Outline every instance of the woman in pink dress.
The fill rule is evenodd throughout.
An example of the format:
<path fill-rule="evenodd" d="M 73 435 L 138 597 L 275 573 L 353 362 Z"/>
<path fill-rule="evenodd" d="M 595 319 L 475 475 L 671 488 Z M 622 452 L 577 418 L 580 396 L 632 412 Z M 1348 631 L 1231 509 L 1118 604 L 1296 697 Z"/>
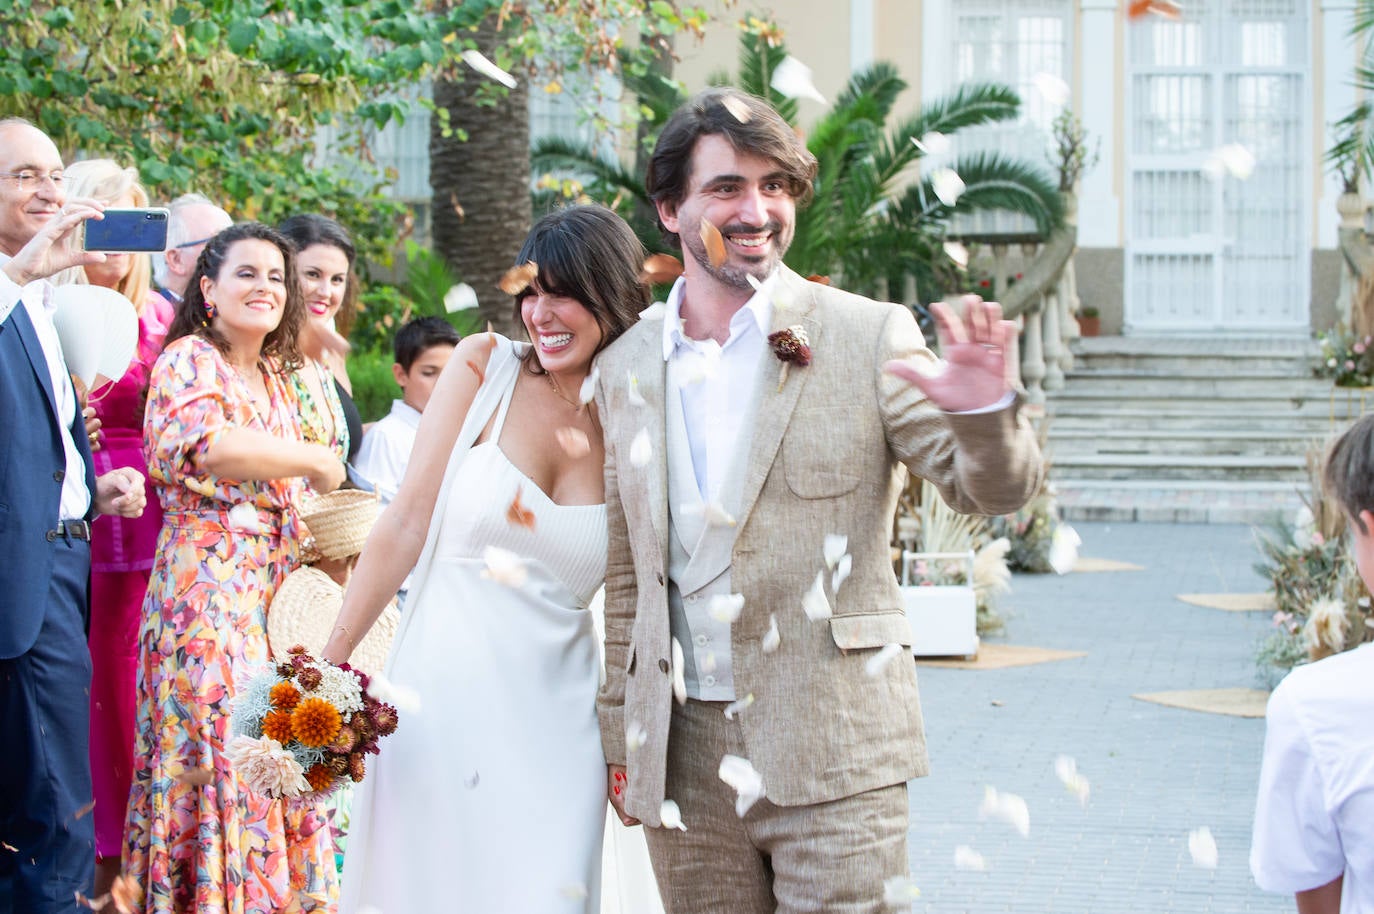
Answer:
<path fill-rule="evenodd" d="M 163 515 L 149 478 L 145 513 L 133 519 L 102 515 L 92 525 L 91 619 L 88 639 L 92 660 L 90 703 L 90 754 L 95 804 L 93 812 L 96 838 L 96 897 L 105 893 L 119 871 L 132 762 L 138 627 Z M 152 291 L 150 258 L 148 254 L 108 254 L 105 262 L 71 270 L 61 280 L 107 287 L 121 293 L 134 304 L 139 316 L 139 342 L 134 358 L 123 377 L 89 391 L 88 399 L 102 425 L 92 442 L 97 476 L 119 467 L 133 467 L 146 476 L 149 469 L 141 447 L 144 401 L 149 372 L 160 351 L 170 318 L 170 304 Z M 69 196 L 95 199 L 112 208 L 145 207 L 150 202 L 136 171 L 105 158 L 76 162 L 64 172 Z"/>

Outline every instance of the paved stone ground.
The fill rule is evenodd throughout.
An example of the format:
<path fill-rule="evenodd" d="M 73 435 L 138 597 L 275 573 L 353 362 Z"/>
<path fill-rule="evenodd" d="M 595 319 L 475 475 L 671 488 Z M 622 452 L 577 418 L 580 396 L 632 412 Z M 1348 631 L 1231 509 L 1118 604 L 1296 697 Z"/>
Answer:
<path fill-rule="evenodd" d="M 1180 593 L 1259 592 L 1265 583 L 1251 568 L 1258 556 L 1248 526 L 1079 523 L 1084 555 L 1142 564 L 1144 571 L 1017 577 L 1002 605 L 1010 617 L 1001 642 L 1089 652 L 1086 657 L 1020 668 L 983 671 L 918 668 L 932 763 L 931 777 L 912 782 L 910 848 L 913 880 L 923 893 L 912 910 L 942 914 L 1053 912 L 1057 914 L 1231 914 L 1235 912 L 1292 912 L 1292 898 L 1261 893 L 1248 874 L 1249 839 L 1265 722 L 1168 708 L 1130 698 L 1133 693 L 1193 688 L 1260 687 L 1252 655 L 1271 624 L 1267 613 L 1236 613 L 1191 606 L 1174 599 Z M 978 819 L 985 784 L 1025 797 L 1031 815 L 1028 839 L 1003 823 Z M 1093 790 L 1085 809 L 1056 779 L 1052 762 L 1061 753 L 1074 757 Z M 1217 870 L 1202 870 L 1191 863 L 1186 833 L 1203 824 L 1211 828 L 1220 852 Z M 953 850 L 964 843 L 985 855 L 987 872 L 956 871 Z"/>

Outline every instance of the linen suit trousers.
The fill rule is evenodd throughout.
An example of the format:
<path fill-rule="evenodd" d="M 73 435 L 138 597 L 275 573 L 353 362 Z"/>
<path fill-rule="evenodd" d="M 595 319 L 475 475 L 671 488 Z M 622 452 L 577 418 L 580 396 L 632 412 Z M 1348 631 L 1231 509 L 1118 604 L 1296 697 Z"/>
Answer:
<path fill-rule="evenodd" d="M 741 819 L 736 813 L 736 792 L 719 778 L 720 759 L 727 754 L 749 758 L 739 721 L 724 718 L 726 703 L 688 700 L 684 706 L 674 705 L 669 733 L 666 796 L 679 804 L 685 829 L 645 828 L 651 858 L 667 914 L 877 914 L 893 910 L 884 903 L 884 880 L 909 873 L 907 852 L 908 786 L 902 783 L 823 803 L 785 808 L 760 798 Z"/>

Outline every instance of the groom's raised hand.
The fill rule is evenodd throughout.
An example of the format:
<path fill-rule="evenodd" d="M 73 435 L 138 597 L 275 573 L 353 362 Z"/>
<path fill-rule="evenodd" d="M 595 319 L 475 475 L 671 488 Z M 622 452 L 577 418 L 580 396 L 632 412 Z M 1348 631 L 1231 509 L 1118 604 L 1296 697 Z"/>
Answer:
<path fill-rule="evenodd" d="M 641 824 L 637 818 L 628 815 L 624 809 L 625 792 L 628 787 L 628 780 L 625 765 L 607 764 L 608 783 L 607 794 L 610 802 L 621 822 L 627 826 L 633 826 Z"/>
<path fill-rule="evenodd" d="M 938 371 L 929 374 L 914 360 L 892 360 L 883 365 L 885 371 L 918 387 L 941 410 L 953 413 L 984 409 L 998 403 L 1019 384 L 1019 347 L 1015 321 L 1003 320 L 1000 303 L 984 301 L 976 295 L 965 295 L 962 300 L 962 316 L 944 302 L 933 303 L 930 310 L 935 319 L 941 357 Z"/>

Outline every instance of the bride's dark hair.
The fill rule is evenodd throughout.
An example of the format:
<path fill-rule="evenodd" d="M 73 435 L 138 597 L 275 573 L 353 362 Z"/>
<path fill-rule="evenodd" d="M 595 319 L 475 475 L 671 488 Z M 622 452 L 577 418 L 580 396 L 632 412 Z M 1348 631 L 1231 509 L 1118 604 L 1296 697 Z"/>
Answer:
<path fill-rule="evenodd" d="M 627 223 L 607 207 L 596 205 L 576 205 L 547 214 L 534 225 L 515 260 L 516 265 L 535 262 L 539 270 L 531 285 L 515 296 L 515 322 L 522 325 L 521 305 L 525 297 L 540 292 L 576 299 L 592 314 L 604 334 L 597 351 L 603 349 L 637 321 L 639 313 L 650 303 L 650 290 L 642 278 L 645 250 Z M 531 355 L 530 370 L 540 370 Z"/>

